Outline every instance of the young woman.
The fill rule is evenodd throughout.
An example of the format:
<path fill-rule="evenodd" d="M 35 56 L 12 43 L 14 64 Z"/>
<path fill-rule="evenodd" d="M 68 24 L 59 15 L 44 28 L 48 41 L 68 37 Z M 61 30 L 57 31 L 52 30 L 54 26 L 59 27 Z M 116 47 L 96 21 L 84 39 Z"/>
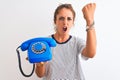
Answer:
<path fill-rule="evenodd" d="M 94 3 L 90 3 L 86 5 L 85 5 L 82 10 L 84 17 L 84 18 L 86 21 L 86 31 L 87 37 L 86 42 L 83 40 L 77 37 L 70 35 L 69 36 L 69 32 L 71 28 L 74 24 L 75 16 L 75 12 L 73 9 L 71 4 L 62 4 L 57 7 L 54 14 L 54 22 L 56 26 L 55 25 L 55 30 L 56 30 L 55 34 L 51 35 L 52 38 L 57 42 L 57 46 L 53 48 L 52 49 L 52 53 L 53 57 L 51 61 L 47 62 L 36 63 L 36 73 L 39 78 L 43 77 L 43 79 L 48 80 L 85 80 L 84 75 L 83 75 L 80 63 L 79 55 L 83 55 L 81 56 L 86 59 L 88 58 L 92 58 L 95 56 L 96 50 L 96 38 L 94 26 L 94 14 L 96 6 L 96 4 Z"/>

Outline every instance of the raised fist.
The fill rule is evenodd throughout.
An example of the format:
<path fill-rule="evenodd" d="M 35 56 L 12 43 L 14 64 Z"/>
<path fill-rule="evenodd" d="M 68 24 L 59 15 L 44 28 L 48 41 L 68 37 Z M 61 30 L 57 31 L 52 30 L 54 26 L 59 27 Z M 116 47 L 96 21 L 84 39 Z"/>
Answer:
<path fill-rule="evenodd" d="M 92 23 L 93 25 L 94 19 L 94 14 L 96 6 L 96 4 L 94 3 L 90 3 L 86 5 L 85 5 L 82 10 L 84 17 L 86 21 L 87 26 L 91 25 Z"/>

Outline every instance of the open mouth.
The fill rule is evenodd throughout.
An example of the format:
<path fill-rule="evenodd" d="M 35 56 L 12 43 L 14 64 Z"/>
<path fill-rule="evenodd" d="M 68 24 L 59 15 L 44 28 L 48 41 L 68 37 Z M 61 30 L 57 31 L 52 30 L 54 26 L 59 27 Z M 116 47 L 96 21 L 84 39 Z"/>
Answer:
<path fill-rule="evenodd" d="M 63 31 L 67 31 L 67 27 L 63 27 Z"/>

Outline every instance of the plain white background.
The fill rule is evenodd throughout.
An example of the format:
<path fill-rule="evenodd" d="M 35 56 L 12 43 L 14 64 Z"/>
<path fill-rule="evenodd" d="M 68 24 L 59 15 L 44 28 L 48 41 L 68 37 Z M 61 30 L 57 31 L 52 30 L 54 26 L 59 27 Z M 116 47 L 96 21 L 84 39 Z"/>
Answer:
<path fill-rule="evenodd" d="M 82 14 L 81 10 L 83 6 L 90 2 L 96 2 L 97 5 L 95 15 L 95 26 L 97 38 L 97 51 L 96 55 L 93 59 L 89 59 L 88 61 L 81 60 L 81 64 L 86 78 L 86 80 L 120 80 L 120 51 L 120 36 L 119 38 L 120 30 L 120 23 L 119 21 L 120 17 L 119 4 L 119 0 L 58 0 L 54 1 L 50 0 L 0 0 L 0 80 L 41 80 L 34 73 L 32 77 L 27 78 L 23 76 L 22 75 L 19 70 L 18 64 L 18 60 L 17 56 L 16 49 L 22 42 L 28 39 L 37 37 L 46 36 L 51 34 L 54 32 L 53 15 L 55 9 L 59 4 L 64 3 L 71 3 L 76 12 L 76 17 L 75 24 L 70 33 L 71 34 L 77 36 L 81 38 L 86 39 L 86 35 L 85 26 L 86 24 Z M 27 53 L 25 52 L 21 52 L 23 70 L 24 70 L 26 74 L 30 73 L 32 68 L 32 64 L 25 60 Z"/>

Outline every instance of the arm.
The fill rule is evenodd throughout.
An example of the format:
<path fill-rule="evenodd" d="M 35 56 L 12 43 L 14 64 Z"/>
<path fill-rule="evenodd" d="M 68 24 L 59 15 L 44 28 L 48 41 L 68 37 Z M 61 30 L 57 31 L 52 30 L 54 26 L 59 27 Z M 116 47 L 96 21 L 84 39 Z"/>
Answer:
<path fill-rule="evenodd" d="M 45 75 L 45 63 L 43 62 L 39 62 L 41 63 L 36 63 L 36 68 L 35 73 L 36 71 L 37 76 L 41 78 L 42 77 Z"/>
<path fill-rule="evenodd" d="M 87 4 L 85 7 L 84 6 L 82 10 L 83 12 L 84 17 L 86 21 L 87 27 L 88 25 L 89 30 L 87 30 L 87 36 L 86 43 L 86 47 L 83 49 L 82 54 L 83 55 L 87 57 L 92 58 L 95 56 L 96 52 L 96 36 L 95 29 L 92 27 L 95 25 L 92 25 L 94 21 L 94 13 L 96 6 L 96 4 L 94 3 L 89 3 L 91 4 Z"/>

